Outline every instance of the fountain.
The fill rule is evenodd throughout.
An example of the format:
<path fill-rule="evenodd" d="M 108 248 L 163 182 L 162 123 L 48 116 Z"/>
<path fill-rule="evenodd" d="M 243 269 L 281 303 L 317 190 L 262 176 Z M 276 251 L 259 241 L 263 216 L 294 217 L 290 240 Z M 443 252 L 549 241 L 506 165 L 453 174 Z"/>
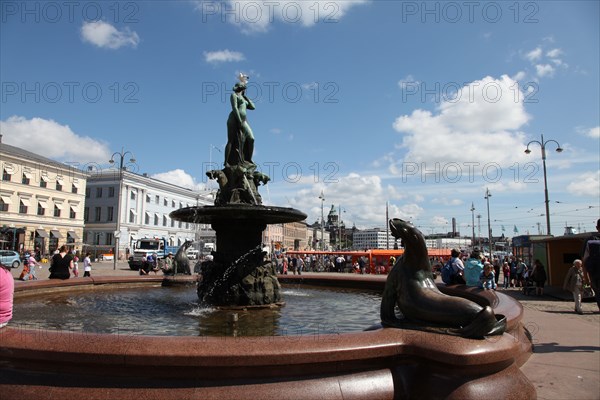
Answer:
<path fill-rule="evenodd" d="M 225 150 L 224 168 L 220 170 L 211 170 L 206 173 L 209 178 L 217 180 L 219 187 L 214 206 L 190 207 L 173 211 L 170 215 L 171 219 L 193 223 L 210 223 L 216 233 L 217 247 L 213 260 L 202 263 L 202 279 L 198 285 L 198 295 L 201 301 L 207 304 L 218 306 L 264 306 L 281 305 L 280 285 L 277 279 L 275 265 L 270 261 L 265 261 L 262 249 L 262 233 L 268 224 L 295 222 L 305 220 L 307 215 L 293 208 L 271 207 L 263 206 L 261 197 L 258 191 L 260 184 L 266 185 L 270 178 L 257 170 L 256 164 L 252 161 L 254 145 L 254 137 L 246 116 L 247 110 L 255 110 L 254 104 L 246 95 L 247 76 L 240 74 L 239 82 L 235 84 L 231 98 L 232 110 L 227 121 L 228 141 Z"/>
<path fill-rule="evenodd" d="M 254 139 L 244 112 L 255 107 L 244 93 L 245 79 L 243 75 L 232 94 L 233 108 L 228 121 L 228 139 L 223 170 L 209 171 L 208 175 L 220 184 L 214 206 L 184 208 L 173 212 L 171 218 L 194 223 L 210 223 L 217 233 L 217 250 L 213 262 L 202 264 L 202 280 L 198 285 L 199 302 L 225 309 L 240 307 L 246 312 L 283 305 L 280 282 L 285 284 L 374 289 L 383 293 L 380 312 L 382 324 L 365 323 L 364 331 L 343 333 L 317 331 L 295 336 L 271 334 L 257 337 L 137 335 L 126 329 L 111 334 L 69 330 L 56 331 L 41 325 L 37 328 L 12 324 L 0 330 L 0 391 L 3 400 L 29 398 L 94 398 L 227 399 L 231 398 L 362 399 L 422 398 L 427 399 L 477 399 L 493 395 L 498 398 L 535 399 L 535 389 L 519 369 L 529 358 L 533 346 L 521 321 L 523 310 L 518 302 L 500 293 L 461 286 L 437 287 L 423 261 L 427 256 L 420 233 L 403 221 L 393 220 L 390 226 L 406 245 L 405 256 L 398 261 L 389 277 L 345 274 L 277 277 L 273 265 L 262 258 L 261 233 L 267 224 L 304 220 L 306 215 L 295 209 L 263 206 L 257 188 L 268 181 L 268 177 L 258 172 L 252 158 Z M 27 282 L 17 284 L 15 297 L 35 302 L 57 291 L 74 292 L 84 290 L 101 297 L 102 292 L 142 286 L 139 303 L 143 305 L 143 293 L 170 289 L 160 287 L 164 277 L 127 276 Z M 461 308 L 459 314 L 438 313 L 437 307 L 445 295 Z M 348 308 L 327 315 L 330 322 L 345 321 Z M 233 313 L 224 324 L 236 324 L 237 315 Z M 108 308 L 114 301 L 110 298 L 102 301 Z M 115 321 L 124 321 L 115 310 Z M 396 314 L 395 305 L 399 306 L 402 316 Z"/>

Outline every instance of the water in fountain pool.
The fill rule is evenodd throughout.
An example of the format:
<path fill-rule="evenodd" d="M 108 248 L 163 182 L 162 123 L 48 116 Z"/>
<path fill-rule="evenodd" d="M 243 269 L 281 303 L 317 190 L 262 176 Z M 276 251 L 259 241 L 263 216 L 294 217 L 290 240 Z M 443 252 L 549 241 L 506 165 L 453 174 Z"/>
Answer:
<path fill-rule="evenodd" d="M 330 334 L 361 331 L 379 322 L 380 293 L 362 290 L 314 287 L 302 285 L 283 285 L 284 307 L 246 310 L 224 310 L 199 305 L 196 291 L 185 287 L 122 288 L 63 291 L 15 299 L 14 316 L 11 324 L 31 328 L 133 335 L 185 336 L 288 336 Z"/>

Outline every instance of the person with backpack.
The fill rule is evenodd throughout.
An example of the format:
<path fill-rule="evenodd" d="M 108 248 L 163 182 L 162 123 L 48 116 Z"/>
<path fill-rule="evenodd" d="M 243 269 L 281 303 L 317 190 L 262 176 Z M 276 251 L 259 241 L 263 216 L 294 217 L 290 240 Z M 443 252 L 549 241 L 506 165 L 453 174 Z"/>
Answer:
<path fill-rule="evenodd" d="M 583 261 L 584 276 L 591 286 L 594 291 L 594 296 L 600 313 L 600 219 L 597 220 L 596 228 L 598 232 L 593 234 L 589 237 L 585 241 L 582 253 L 583 253 L 582 259 Z"/>
<path fill-rule="evenodd" d="M 480 251 L 476 249 L 472 251 L 472 252 L 464 267 L 464 278 L 468 286 L 479 286 L 480 282 L 480 275 L 482 274 L 484 265 L 482 264 L 481 259 Z"/>
<path fill-rule="evenodd" d="M 446 285 L 457 284 L 465 284 L 464 277 L 463 279 L 464 266 L 462 262 L 459 257 L 461 252 L 457 249 L 451 249 L 451 257 L 442 268 L 442 280 Z"/>

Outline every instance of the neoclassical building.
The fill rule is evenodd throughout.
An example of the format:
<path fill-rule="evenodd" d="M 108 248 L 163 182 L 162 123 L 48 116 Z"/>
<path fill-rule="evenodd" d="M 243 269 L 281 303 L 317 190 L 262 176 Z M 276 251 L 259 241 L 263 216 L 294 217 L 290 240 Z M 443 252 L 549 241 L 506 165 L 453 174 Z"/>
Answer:
<path fill-rule="evenodd" d="M 120 170 L 117 168 L 92 172 L 87 182 L 84 215 L 85 225 L 84 242 L 91 246 L 111 248 L 118 244 L 119 258 L 124 259 L 128 249 L 132 249 L 137 239 L 144 238 L 165 238 L 170 246 L 179 246 L 187 240 L 207 240 L 215 235 L 209 225 L 188 223 L 169 219 L 169 213 L 180 208 L 201 205 L 212 205 L 214 201 L 212 194 L 208 191 L 199 192 L 155 179 L 144 174 L 140 175 L 124 169 Z"/>
<path fill-rule="evenodd" d="M 2 175 L 0 182 L 0 246 L 4 249 L 10 249 L 21 252 L 36 249 L 43 255 L 49 254 L 65 243 L 75 250 L 81 250 L 84 224 L 84 208 L 87 173 L 70 166 L 14 146 L 2 143 L 0 134 L 0 171 Z"/>

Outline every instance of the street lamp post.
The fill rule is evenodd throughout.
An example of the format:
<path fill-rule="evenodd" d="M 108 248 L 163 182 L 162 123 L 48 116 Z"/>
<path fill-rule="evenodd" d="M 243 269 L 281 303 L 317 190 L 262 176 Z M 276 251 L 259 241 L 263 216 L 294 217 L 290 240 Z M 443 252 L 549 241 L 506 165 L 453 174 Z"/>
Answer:
<path fill-rule="evenodd" d="M 128 151 L 126 151 L 122 148 L 121 152 L 117 152 L 113 153 L 109 162 L 111 164 L 115 164 L 115 156 L 118 156 L 119 165 L 119 187 L 117 207 L 116 227 L 115 232 L 115 250 L 113 256 L 113 269 L 116 270 L 116 266 L 118 255 L 119 249 L 120 227 L 120 208 L 122 196 L 122 190 L 123 172 L 126 168 L 126 164 L 124 164 L 125 155 L 129 154 L 131 157 L 129 161 L 131 163 L 135 163 L 136 161 L 133 154 Z"/>
<path fill-rule="evenodd" d="M 474 249 L 475 245 L 475 235 L 474 216 L 474 212 L 475 210 L 473 202 L 471 207 L 470 210 L 472 213 L 472 246 Z"/>
<path fill-rule="evenodd" d="M 557 145 L 556 152 L 561 153 L 563 150 L 560 145 L 557 141 L 552 139 L 544 141 L 543 135 L 541 135 L 541 141 L 534 140 L 530 141 L 527 145 L 525 152 L 527 154 L 531 153 L 529 146 L 533 143 L 537 143 L 541 148 L 543 167 L 544 184 L 545 204 L 546 213 L 547 233 L 549 236 L 551 233 L 550 220 L 549 205 L 549 201 L 547 181 L 546 158 L 546 144 L 553 142 Z"/>
<path fill-rule="evenodd" d="M 324 245 L 324 204 L 325 198 L 323 190 L 322 190 L 320 195 L 319 198 L 320 199 L 322 203 L 321 208 L 321 250 L 325 250 Z"/>
<path fill-rule="evenodd" d="M 490 261 L 492 258 L 492 235 L 490 217 L 489 198 L 491 197 L 491 193 L 490 193 L 488 188 L 486 188 L 486 191 L 484 199 L 486 199 L 487 203 L 488 226 L 488 233 L 489 251 Z"/>

